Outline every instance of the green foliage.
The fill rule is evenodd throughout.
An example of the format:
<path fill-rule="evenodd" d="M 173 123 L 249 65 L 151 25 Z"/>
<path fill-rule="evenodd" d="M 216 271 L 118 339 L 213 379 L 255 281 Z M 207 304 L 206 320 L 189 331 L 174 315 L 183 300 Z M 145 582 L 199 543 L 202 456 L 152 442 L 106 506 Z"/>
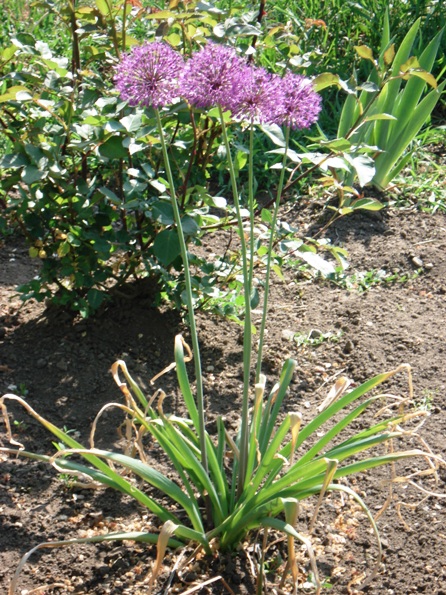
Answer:
<path fill-rule="evenodd" d="M 372 50 L 366 45 L 356 46 L 357 54 L 372 65 L 372 71 L 365 83 L 360 83 L 354 78 L 347 83 L 324 75 L 319 79 L 322 85 L 336 83 L 345 89 L 348 95 L 342 110 L 337 133 L 337 139 L 326 143 L 327 148 L 339 149 L 338 155 L 344 162 L 342 166 L 347 172 L 347 185 L 353 182 L 353 172 L 356 171 L 361 187 L 369 183 L 381 189 L 385 188 L 407 163 L 411 156 L 407 150 L 423 125 L 427 122 L 445 87 L 446 81 L 438 85 L 430 71 L 437 55 L 443 31 L 439 32 L 421 52 L 418 58 L 411 54 L 420 25 L 420 20 L 416 21 L 407 34 L 398 49 L 391 43 L 388 16 L 383 31 L 380 58 L 375 58 Z M 423 95 L 427 85 L 433 89 Z"/>
<path fill-rule="evenodd" d="M 68 305 L 85 315 L 99 307 L 112 286 L 121 284 L 145 265 L 157 274 L 157 260 L 153 245 L 158 231 L 167 225 L 157 223 L 152 211 L 162 199 L 159 192 L 150 185 L 157 178 L 146 157 L 141 161 L 134 153 L 148 149 L 152 141 L 150 122 L 137 115 L 128 116 L 112 89 L 111 80 L 117 48 L 115 38 L 109 35 L 97 9 L 79 8 L 76 13 L 69 6 L 56 16 L 72 35 L 72 61 L 53 53 L 48 45 L 27 33 L 18 33 L 3 53 L 5 74 L 0 103 L 4 133 L 11 147 L 0 163 L 3 170 L 2 189 L 8 193 L 5 216 L 23 231 L 30 244 L 30 255 L 42 260 L 39 277 L 21 287 L 25 298 L 50 299 L 59 304 Z M 51 12 L 56 12 L 57 3 L 45 3 Z M 17 68 L 10 68 L 9 60 L 13 60 Z M 77 28 L 82 24 L 83 34 Z"/>
<path fill-rule="evenodd" d="M 353 46 L 364 47 L 364 39 L 374 48 L 382 17 L 367 18 L 371 7 L 374 15 L 382 15 L 380 1 L 355 3 L 299 4 L 277 2 L 260 16 L 258 4 L 173 2 L 163 11 L 109 0 L 74 5 L 56 0 L 42 0 L 32 5 L 16 1 L 4 13 L 0 65 L 2 80 L 0 89 L 1 197 L 0 230 L 20 229 L 30 243 L 30 254 L 42 261 L 38 277 L 20 287 L 24 299 L 50 300 L 87 315 L 107 300 L 113 289 L 133 279 L 149 275 L 159 282 L 160 296 L 180 304 L 184 287 L 179 246 L 173 226 L 172 213 L 165 194 L 166 184 L 154 114 L 131 111 L 117 98 L 112 85 L 113 70 L 121 53 L 137 42 L 159 35 L 188 55 L 194 45 L 208 38 L 235 43 L 245 50 L 256 47 L 256 61 L 278 72 L 288 67 L 310 75 L 329 65 L 332 74 L 316 79 L 320 89 L 334 83 L 348 92 L 339 127 L 339 139 L 331 140 L 322 134 L 311 147 L 298 132 L 290 140 L 297 153 L 288 152 L 293 165 L 286 170 L 289 178 L 285 191 L 320 165 L 327 174 L 323 182 L 326 187 L 335 185 L 339 200 L 337 215 L 345 215 L 357 209 L 380 209 L 378 201 L 360 195 L 352 184 L 355 175 L 362 186 L 370 182 L 383 186 L 409 159 L 401 154 L 417 129 L 414 118 L 406 127 L 404 103 L 424 86 L 424 78 L 412 78 L 398 93 L 398 121 L 375 119 L 391 117 L 383 98 L 397 92 L 395 81 L 389 81 L 384 56 L 377 60 L 368 84 L 342 81 L 350 75 Z M 181 103 L 163 114 L 163 126 L 168 134 L 178 201 L 188 242 L 200 242 L 202 235 L 234 223 L 232 202 L 223 198 L 228 181 L 220 128 L 216 114 L 204 117 L 190 113 Z M 245 300 L 240 282 L 240 260 L 234 251 L 211 262 L 194 256 L 194 305 L 208 308 L 239 321 Z M 270 188 L 278 181 L 283 138 L 268 134 L 269 152 L 265 152 L 265 136 L 255 132 L 253 142 L 256 159 L 254 174 L 256 188 Z M 246 132 L 227 129 L 240 145 L 234 161 L 242 190 L 247 183 Z M 438 9 L 426 2 L 403 9 L 418 11 L 423 18 L 419 39 L 425 39 Z M 301 257 L 325 275 L 328 265 L 312 255 L 317 246 L 299 241 Z M 418 60 L 427 71 L 433 66 L 440 39 L 438 35 Z M 417 108 L 420 121 L 425 120 L 443 87 L 422 99 Z M 407 19 L 394 7 L 389 15 L 399 39 Z M 279 242 L 273 269 L 280 275 L 280 267 L 288 258 L 287 244 Z M 362 60 L 357 75 L 366 77 L 370 60 Z M 378 100 L 373 81 L 378 76 L 384 77 Z M 218 183 L 222 196 L 212 197 L 209 189 Z M 418 66 L 412 63 L 408 74 L 420 76 Z M 389 44 L 388 26 L 383 36 L 381 48 Z M 272 180 L 272 166 L 277 168 L 277 178 Z"/>
<path fill-rule="evenodd" d="M 159 282 L 160 295 L 181 304 L 182 284 L 180 248 L 175 230 L 172 208 L 166 196 L 166 180 L 155 116 L 149 111 L 131 110 L 118 99 L 112 83 L 114 68 L 121 53 L 140 38 L 153 37 L 160 29 L 170 43 L 188 51 L 195 40 L 213 34 L 250 40 L 253 32 L 249 15 L 227 19 L 225 13 L 211 7 L 177 6 L 168 11 L 147 12 L 116 2 L 103 2 L 77 7 L 54 0 L 45 0 L 38 4 L 63 32 L 62 39 L 69 40 L 71 58 L 61 56 L 47 42 L 28 32 L 18 32 L 1 53 L 3 81 L 0 91 L 0 114 L 6 151 L 0 161 L 4 202 L 0 220 L 2 229 L 17 228 L 25 235 L 30 245 L 30 255 L 42 261 L 38 276 L 20 288 L 24 299 L 48 300 L 71 308 L 85 316 L 96 310 L 118 287 L 132 279 L 150 275 Z M 233 208 L 224 197 L 212 197 L 208 190 L 215 177 L 227 178 L 224 161 L 220 156 L 221 128 L 215 115 L 194 114 L 182 103 L 162 113 L 164 131 L 167 135 L 186 242 L 199 242 L 200 235 L 231 223 L 234 217 Z M 195 302 L 238 320 L 245 299 L 240 297 L 239 263 L 230 255 L 212 264 L 195 256 Z M 257 171 L 256 184 L 272 177 L 268 167 L 277 156 L 264 157 Z M 242 182 L 246 177 L 246 159 L 237 159 L 238 173 Z M 239 156 L 243 158 L 245 135 L 238 130 Z M 264 156 L 264 150 L 256 136 L 256 151 Z"/>

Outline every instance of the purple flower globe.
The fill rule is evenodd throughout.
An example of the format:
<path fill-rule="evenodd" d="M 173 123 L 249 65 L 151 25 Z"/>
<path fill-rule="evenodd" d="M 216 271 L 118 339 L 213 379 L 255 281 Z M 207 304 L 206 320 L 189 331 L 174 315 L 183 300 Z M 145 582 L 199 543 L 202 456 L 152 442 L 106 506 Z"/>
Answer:
<path fill-rule="evenodd" d="M 310 79 L 303 76 L 291 73 L 287 73 L 282 79 L 282 87 L 283 99 L 282 112 L 277 123 L 289 126 L 293 129 L 300 129 L 307 128 L 317 121 L 321 108 L 321 96 L 316 93 L 313 89 Z"/>
<path fill-rule="evenodd" d="M 181 55 L 166 44 L 161 42 L 154 42 L 134 47 L 130 52 L 124 55 L 116 71 L 114 82 L 122 98 L 128 101 L 130 106 L 150 106 L 156 108 L 160 108 L 170 104 L 179 94 L 178 79 L 184 66 L 184 62 Z"/>
<path fill-rule="evenodd" d="M 246 75 L 246 65 L 233 48 L 209 42 L 202 49 L 195 53 L 186 63 L 181 76 L 180 83 L 181 95 L 193 106 L 199 108 L 210 108 L 218 106 L 232 111 L 238 100 Z"/>
<path fill-rule="evenodd" d="M 249 122 L 263 124 L 276 122 L 283 110 L 282 105 L 283 101 L 282 82 L 281 78 L 268 72 L 263 68 L 258 67 L 246 66 L 243 79 L 243 84 L 233 109 L 233 115 L 238 119 L 249 121 Z"/>

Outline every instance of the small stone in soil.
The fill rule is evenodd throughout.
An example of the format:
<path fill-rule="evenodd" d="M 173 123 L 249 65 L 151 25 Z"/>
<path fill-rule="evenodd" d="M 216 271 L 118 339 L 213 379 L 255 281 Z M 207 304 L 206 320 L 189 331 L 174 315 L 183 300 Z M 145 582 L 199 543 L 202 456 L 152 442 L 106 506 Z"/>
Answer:
<path fill-rule="evenodd" d="M 352 353 L 354 349 L 354 345 L 352 341 L 349 338 L 345 344 L 343 349 L 343 353 L 348 355 Z"/>

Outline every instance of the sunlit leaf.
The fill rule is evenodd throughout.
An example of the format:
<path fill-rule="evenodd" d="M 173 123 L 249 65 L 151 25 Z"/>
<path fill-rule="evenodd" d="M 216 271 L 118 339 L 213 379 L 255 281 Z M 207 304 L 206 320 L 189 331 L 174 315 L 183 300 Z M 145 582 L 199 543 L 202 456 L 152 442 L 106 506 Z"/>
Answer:
<path fill-rule="evenodd" d="M 61 258 L 67 255 L 70 251 L 71 247 L 68 241 L 65 241 L 61 243 L 58 248 L 57 251 L 58 256 Z"/>
<path fill-rule="evenodd" d="M 384 52 L 383 57 L 384 62 L 387 66 L 391 65 L 394 59 L 395 55 L 395 44 L 391 44 L 388 49 Z"/>
<path fill-rule="evenodd" d="M 414 56 L 412 56 L 404 63 L 400 66 L 400 71 L 401 73 L 405 73 L 412 69 L 420 68 L 420 65 L 417 58 Z"/>
<path fill-rule="evenodd" d="M 384 206 L 381 202 L 376 199 L 368 197 L 369 198 L 364 198 L 356 200 L 351 206 L 355 209 L 362 209 L 366 210 L 375 211 L 381 210 Z"/>
<path fill-rule="evenodd" d="M 29 185 L 43 178 L 45 174 L 40 170 L 36 167 L 32 165 L 27 165 L 23 170 L 21 175 L 23 182 Z"/>
<path fill-rule="evenodd" d="M 350 141 L 344 138 L 340 138 L 330 141 L 321 141 L 321 143 L 320 144 L 324 146 L 333 151 L 345 151 L 349 149 L 350 149 L 351 145 Z"/>
<path fill-rule="evenodd" d="M 338 75 L 330 73 L 322 73 L 313 79 L 312 83 L 314 91 L 318 92 L 326 88 L 334 85 L 340 87 L 340 78 Z"/>
<path fill-rule="evenodd" d="M 333 263 L 329 262 L 324 259 L 319 255 L 309 251 L 298 251 L 299 257 L 312 267 L 321 273 L 325 276 L 335 273 L 335 268 Z"/>
<path fill-rule="evenodd" d="M 6 62 L 7 61 L 11 59 L 13 55 L 17 52 L 18 49 L 17 46 L 12 45 L 2 49 L 1 52 L 0 56 L 1 60 Z"/>
<path fill-rule="evenodd" d="M 354 46 L 354 48 L 357 54 L 362 58 L 374 62 L 373 51 L 368 46 L 364 45 L 359 45 L 361 46 Z"/>
<path fill-rule="evenodd" d="M 397 119 L 394 115 L 381 113 L 379 114 L 374 114 L 365 118 L 364 117 L 364 122 L 374 121 L 379 120 L 397 120 Z"/>
<path fill-rule="evenodd" d="M 106 0 L 95 0 L 96 5 L 100 13 L 104 16 L 108 16 L 110 12 L 109 7 L 109 6 Z"/>
<path fill-rule="evenodd" d="M 25 102 L 33 99 L 32 95 L 28 90 L 24 90 L 24 91 L 21 90 L 17 92 L 15 97 L 16 101 L 23 102 Z"/>
<path fill-rule="evenodd" d="M 133 114 L 123 117 L 119 121 L 129 133 L 134 132 L 140 128 L 142 123 L 142 118 L 141 114 L 135 113 L 137 114 Z"/>
<path fill-rule="evenodd" d="M 266 223 L 271 224 L 273 220 L 273 217 L 271 211 L 268 209 L 262 209 L 261 214 L 261 218 L 262 222 Z"/>
<path fill-rule="evenodd" d="M 186 13 L 184 14 L 177 13 L 170 11 L 164 10 L 160 10 L 162 11 L 159 11 L 147 14 L 147 12 L 144 16 L 144 18 L 156 20 L 166 20 L 171 18 L 175 19 L 176 18 L 181 18 L 185 16 L 191 16 Z"/>
<path fill-rule="evenodd" d="M 423 80 L 427 83 L 433 88 L 436 89 L 438 86 L 437 82 L 435 78 L 432 74 L 421 69 L 413 69 L 415 70 L 410 70 L 407 75 L 403 78 L 407 80 L 408 78 L 413 77 L 411 76 L 417 77 Z"/>
<path fill-rule="evenodd" d="M 276 124 L 270 125 L 262 125 L 260 128 L 276 146 L 285 147 L 285 140 L 282 129 Z"/>
<path fill-rule="evenodd" d="M 361 91 L 364 91 L 368 93 L 375 93 L 379 91 L 380 90 L 379 86 L 375 83 L 370 81 L 368 81 L 359 85 L 358 85 L 357 89 Z"/>
<path fill-rule="evenodd" d="M 350 160 L 357 174 L 359 183 L 362 187 L 369 183 L 373 178 L 375 174 L 375 162 L 370 156 L 364 155 L 359 155 Z"/>

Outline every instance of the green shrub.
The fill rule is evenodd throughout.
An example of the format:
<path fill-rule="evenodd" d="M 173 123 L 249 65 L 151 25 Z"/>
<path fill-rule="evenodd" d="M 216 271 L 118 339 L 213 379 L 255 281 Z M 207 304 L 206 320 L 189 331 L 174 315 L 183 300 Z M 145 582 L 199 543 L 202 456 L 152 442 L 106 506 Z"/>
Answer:
<path fill-rule="evenodd" d="M 161 156 L 160 141 L 153 112 L 129 109 L 117 96 L 113 86 L 114 69 L 123 50 L 137 43 L 137 37 L 153 36 L 161 29 L 167 41 L 187 53 L 196 41 L 202 42 L 213 34 L 234 40 L 236 35 L 246 47 L 258 29 L 251 23 L 252 15 L 231 16 L 211 6 L 179 6 L 168 11 L 146 13 L 142 20 L 140 10 L 107 1 L 76 7 L 55 1 L 46 0 L 40 4 L 62 30 L 71 47 L 71 58 L 60 56 L 50 45 L 27 32 L 18 33 L 1 54 L 2 82 L 0 100 L 1 133 L 8 149 L 0 161 L 5 207 L 1 215 L 3 229 L 8 224 L 21 230 L 30 244 L 30 254 L 42 262 L 37 277 L 20 287 L 24 299 L 45 300 L 71 308 L 85 316 L 94 311 L 118 288 L 130 280 L 150 275 L 159 283 L 160 294 L 180 304 L 183 291 L 180 254 Z M 167 135 L 186 241 L 200 242 L 200 235 L 233 222 L 233 207 L 224 197 L 212 197 L 208 189 L 217 182 L 228 183 L 220 125 L 215 114 L 195 114 L 183 103 L 177 103 L 162 113 L 164 131 Z M 239 264 L 224 259 L 211 263 L 195 256 L 195 299 L 205 307 L 211 307 L 236 320 L 244 306 L 240 299 Z M 271 184 L 270 165 L 281 157 L 265 154 L 263 142 L 256 135 L 255 144 L 264 159 L 255 172 L 256 185 Z M 236 134 L 239 145 L 236 161 L 240 178 L 246 184 L 246 133 L 228 128 L 228 135 Z M 286 251 L 277 256 L 278 261 L 286 257 Z"/>

